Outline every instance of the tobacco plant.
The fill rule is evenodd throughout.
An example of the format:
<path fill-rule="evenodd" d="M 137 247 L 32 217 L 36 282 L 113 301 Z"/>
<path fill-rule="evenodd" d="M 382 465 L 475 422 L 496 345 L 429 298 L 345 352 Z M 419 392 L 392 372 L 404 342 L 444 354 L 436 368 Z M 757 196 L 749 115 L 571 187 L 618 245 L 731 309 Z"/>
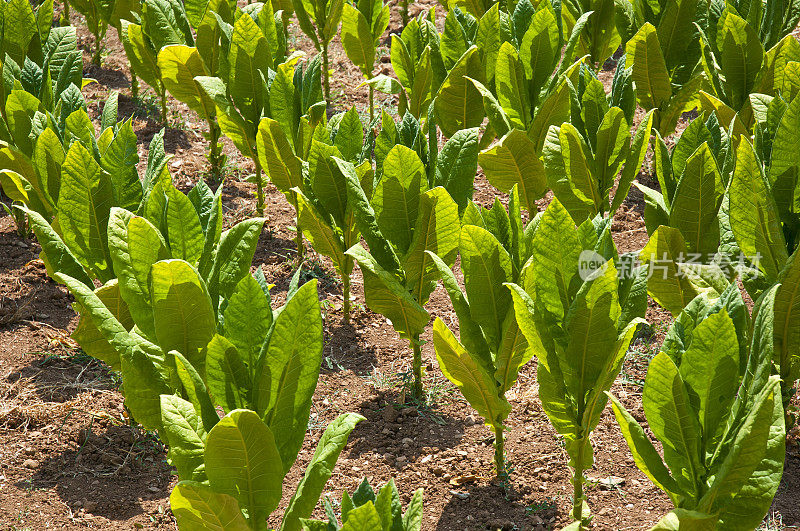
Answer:
<path fill-rule="evenodd" d="M 750 6 L 740 6 L 750 11 L 739 13 L 731 6 L 718 14 L 711 9 L 708 31 L 702 34 L 702 63 L 706 76 L 709 81 L 705 90 L 700 92 L 700 107 L 705 111 L 715 110 L 727 127 L 734 120 L 737 127 L 736 132 L 742 134 L 752 128 L 754 118 L 750 94 L 759 93 L 776 96 L 779 92 L 792 94 L 786 100 L 791 100 L 794 94 L 794 78 L 800 69 L 788 65 L 792 62 L 800 60 L 800 47 L 794 38 L 784 39 L 785 32 L 767 37 L 759 33 L 759 21 L 762 29 L 773 25 L 770 21 L 762 19 L 765 4 L 755 3 Z M 782 38 L 767 53 L 760 39 L 766 38 L 771 40 L 772 36 Z M 775 9 L 768 9 L 773 18 L 784 16 Z M 793 15 L 792 27 L 796 26 L 800 11 Z M 776 69 L 786 68 L 786 72 L 776 72 Z"/>
<path fill-rule="evenodd" d="M 216 119 L 216 108 L 213 102 L 194 78 L 209 75 L 202 57 L 196 48 L 183 45 L 169 45 L 161 49 L 157 60 L 162 82 L 165 90 L 178 100 L 184 103 L 206 121 L 209 131 L 205 136 L 209 142 L 209 151 L 207 157 L 211 166 L 211 175 L 213 180 L 217 181 L 221 180 L 222 171 L 226 158 L 222 153 L 222 146 L 220 139 L 222 133 Z"/>
<path fill-rule="evenodd" d="M 648 147 L 653 118 L 652 111 L 643 119 L 631 141 L 630 124 L 635 106 L 629 78 L 624 74 L 624 61 L 615 77 L 610 98 L 607 98 L 602 84 L 589 69 L 582 66 L 577 88 L 568 82 L 574 93 L 573 100 L 580 103 L 572 112 L 573 121 L 549 127 L 543 148 L 544 166 L 550 188 L 578 224 L 601 214 L 613 216 L 626 197 L 633 181 L 640 169 Z M 612 201 L 609 196 L 616 182 L 617 187 Z"/>
<path fill-rule="evenodd" d="M 374 78 L 374 71 L 376 51 L 379 40 L 388 26 L 390 13 L 390 6 L 383 4 L 383 0 L 360 0 L 354 5 L 345 2 L 343 9 L 341 35 L 342 45 L 350 60 L 359 68 L 369 84 L 369 101 L 370 123 L 371 125 L 375 118 L 374 105 L 374 85 L 368 82 Z"/>
<path fill-rule="evenodd" d="M 659 226 L 664 225 L 678 229 L 686 241 L 688 253 L 699 253 L 705 260 L 715 254 L 720 244 L 720 227 L 719 213 L 733 166 L 731 136 L 720 127 L 714 113 L 705 121 L 698 117 L 689 124 L 670 153 L 660 134 L 656 133 L 654 167 L 661 192 L 636 183 L 645 196 L 645 219 L 648 232 L 652 234 Z"/>
<path fill-rule="evenodd" d="M 365 478 L 351 496 L 347 491 L 343 491 L 342 500 L 340 505 L 342 526 L 337 519 L 333 506 L 326 497 L 325 504 L 327 521 L 317 520 L 303 520 L 303 530 L 308 531 L 367 529 L 377 531 L 417 531 L 421 530 L 423 511 L 423 489 L 419 488 L 414 493 L 404 513 L 399 494 L 393 478 L 376 492 Z"/>
<path fill-rule="evenodd" d="M 92 57 L 92 64 L 99 66 L 101 57 L 102 42 L 105 37 L 109 26 L 116 28 L 120 33 L 122 20 L 132 20 L 142 12 L 139 2 L 132 0 L 112 0 L 108 1 L 90 0 L 71 0 L 72 7 L 84 16 L 87 27 L 94 37 L 94 51 Z M 68 13 L 66 21 L 68 24 Z"/>
<path fill-rule="evenodd" d="M 0 11 L 8 20 L 16 20 L 13 32 L 7 25 L 0 33 L 0 71 L 2 78 L 0 85 L 0 140 L 13 144 L 27 144 L 29 140 L 15 139 L 13 135 L 31 127 L 29 123 L 36 111 L 59 114 L 58 103 L 66 99 L 64 109 L 74 110 L 75 102 L 84 103 L 80 91 L 89 80 L 84 80 L 82 76 L 83 70 L 82 55 L 77 46 L 77 36 L 75 27 L 51 27 L 53 12 L 52 2 L 44 2 L 34 11 L 28 2 L 14 0 L 0 4 Z"/>
<path fill-rule="evenodd" d="M 437 93 L 447 74 L 440 48 L 441 39 L 433 22 L 434 10 L 430 10 L 427 16 L 422 14 L 405 25 L 401 34 L 393 34 L 390 52 L 392 66 L 401 86 L 395 90 L 389 90 L 399 94 L 398 112 L 403 117 L 408 111 L 418 120 L 423 119 L 433 96 Z"/>
<path fill-rule="evenodd" d="M 167 112 L 166 92 L 158 62 L 159 51 L 165 46 L 178 44 L 190 46 L 194 45 L 194 39 L 183 3 L 177 0 L 144 0 L 141 7 L 141 14 L 138 20 L 122 20 L 121 25 L 121 38 L 126 54 L 135 74 L 142 78 L 154 91 L 160 99 L 161 122 L 166 125 L 168 119 Z"/>
<path fill-rule="evenodd" d="M 223 133 L 228 136 L 241 153 L 252 160 L 255 166 L 255 181 L 257 185 L 257 213 L 263 213 L 264 205 L 262 169 L 267 169 L 264 163 L 265 154 L 259 152 L 259 137 L 263 119 L 270 118 L 276 120 L 291 149 L 303 157 L 315 126 L 322 119 L 325 107 L 319 88 L 319 63 L 317 59 L 310 61 L 305 68 L 294 66 L 296 59 L 283 60 L 282 49 L 273 49 L 268 36 L 276 34 L 276 19 L 256 14 L 258 21 L 245 12 L 237 17 L 233 27 L 226 58 L 230 68 L 220 72 L 224 77 L 198 76 L 195 80 L 216 106 L 217 121 Z M 280 190 L 288 193 L 288 188 Z"/>
<path fill-rule="evenodd" d="M 579 55 L 588 55 L 592 65 L 595 70 L 602 68 L 606 60 L 610 58 L 622 43 L 621 37 L 616 27 L 615 14 L 616 4 L 615 0 L 567 0 L 561 6 L 561 17 L 566 31 L 570 31 L 580 17 L 588 13 L 588 19 L 580 34 L 578 49 Z"/>
<path fill-rule="evenodd" d="M 102 254 L 98 233 L 111 205 L 135 208 L 141 203 L 143 188 L 137 172 L 136 138 L 130 122 L 117 123 L 117 94 L 113 93 L 106 102 L 101 119 L 101 133 L 97 136 L 79 89 L 71 83 L 55 106 L 55 115 L 46 110 L 33 95 L 18 89 L 12 90 L 8 100 L 11 136 L 15 143 L 0 146 L 0 187 L 18 205 L 38 215 L 32 226 L 43 224 L 63 237 L 72 250 L 87 259 L 83 263 L 99 279 L 106 275 L 107 261 L 87 258 Z M 152 143 L 154 153 L 162 137 L 156 137 Z"/>
<path fill-rule="evenodd" d="M 457 204 L 448 192 L 458 183 L 429 182 L 422 162 L 413 150 L 398 144 L 390 150 L 383 164 L 382 177 L 377 182 L 371 198 L 367 198 L 356 174 L 348 171 L 347 180 L 348 201 L 352 203 L 358 228 L 369 247 L 369 252 L 358 243 L 344 253 L 357 261 L 363 274 L 366 302 L 370 309 L 387 317 L 401 337 L 409 341 L 414 351 L 413 366 L 413 393 L 418 398 L 422 396 L 422 365 L 420 336 L 426 327 L 430 317 L 424 306 L 433 290 L 438 272 L 428 251 L 438 254 L 448 267 L 452 266 L 456 257 L 460 224 Z"/>
<path fill-rule="evenodd" d="M 604 392 L 610 388 L 621 368 L 626 352 L 640 324 L 646 307 L 646 274 L 643 269 L 631 267 L 630 257 L 618 257 L 609 231 L 610 220 L 598 218 L 584 222 L 576 231 L 574 222 L 564 207 L 555 198 L 539 220 L 531 245 L 532 255 L 522 272 L 523 285 L 510 284 L 517 322 L 538 361 L 537 378 L 542 405 L 555 429 L 564 437 L 573 473 L 573 501 L 572 516 L 575 529 L 582 529 L 589 512 L 583 488 L 586 480 L 583 473 L 593 465 L 593 451 L 589 435 L 597 425 L 607 402 Z"/>
<path fill-rule="evenodd" d="M 800 98 L 796 98 L 783 114 L 772 144 L 772 157 L 766 168 L 747 139 L 741 137 L 736 153 L 736 166 L 728 191 L 729 210 L 727 214 L 732 238 L 729 245 L 739 251 L 747 260 L 738 270 L 750 295 L 756 300 L 775 290 L 774 310 L 775 314 L 774 331 L 775 372 L 780 375 L 783 404 L 786 409 L 794 393 L 794 383 L 800 376 L 800 339 L 797 332 L 800 328 L 800 260 L 797 253 L 798 219 L 796 174 L 800 165 L 795 147 L 800 106 Z"/>
<path fill-rule="evenodd" d="M 302 226 L 303 233 L 317 252 L 330 258 L 342 281 L 343 311 L 345 322 L 350 322 L 350 277 L 354 264 L 353 258 L 344 253 L 359 241 L 360 233 L 356 224 L 354 210 L 347 191 L 348 179 L 354 176 L 365 197 L 371 196 L 374 184 L 374 172 L 362 149 L 364 132 L 358 115 L 353 107 L 347 114 L 333 116 L 327 127 L 320 126 L 316 131 L 308 157 L 308 178 L 303 184 L 292 188 L 298 213 L 298 226 Z"/>
<path fill-rule="evenodd" d="M 505 283 L 524 283 L 521 277 L 522 271 L 533 250 L 531 244 L 539 218 L 535 218 L 527 227 L 523 227 L 520 211 L 520 199 L 515 185 L 510 198 L 508 214 L 497 199 L 491 210 L 480 209 L 471 202 L 464 215 L 459 242 L 459 249 L 465 289 L 463 293 L 451 269 L 437 256 L 431 255 L 458 317 L 459 338 L 438 317 L 433 324 L 433 337 L 437 359 L 442 373 L 457 386 L 470 404 L 493 430 L 495 438 L 495 466 L 498 477 L 506 485 L 509 473 L 504 454 L 504 422 L 512 408 L 504 394 L 516 383 L 519 369 L 531 359 L 533 353 L 517 323 L 511 295 Z"/>
<path fill-rule="evenodd" d="M 330 42 L 337 34 L 343 11 L 344 0 L 292 0 L 296 16 L 301 29 L 311 40 L 317 50 L 322 54 L 323 64 L 324 96 L 326 102 L 331 103 L 330 86 L 330 72 L 328 48 Z"/>
<path fill-rule="evenodd" d="M 206 432 L 191 403 L 173 395 L 161 395 L 165 425 L 174 426 L 169 451 L 177 444 L 178 451 L 191 453 L 194 461 L 193 479 L 181 479 L 170 495 L 170 505 L 180 529 L 188 531 L 210 531 L 222 529 L 234 531 L 261 531 L 267 529 L 266 520 L 276 509 L 282 495 L 283 483 L 287 469 L 282 464 L 278 447 L 280 431 L 273 431 L 255 412 L 245 409 L 238 409 L 229 413 Z M 314 454 L 283 515 L 279 529 L 289 531 L 307 529 L 306 519 L 314 509 L 352 430 L 364 418 L 354 413 L 344 413 L 330 423 L 321 437 Z"/>
<path fill-rule="evenodd" d="M 700 65 L 700 39 L 701 29 L 707 26 L 708 4 L 700 0 L 683 0 L 647 3 L 636 0 L 622 0 L 617 3 L 617 26 L 626 45 L 627 64 L 632 68 L 632 77 L 636 87 L 636 95 L 639 105 L 646 110 L 657 109 L 654 125 L 664 138 L 673 132 L 681 114 L 694 108 L 698 103 L 698 94 L 703 82 Z"/>
<path fill-rule="evenodd" d="M 642 403 L 650 430 L 663 447 L 663 459 L 639 424 L 616 398 L 611 397 L 614 412 L 637 465 L 652 482 L 669 496 L 675 508 L 652 529 L 709 529 L 751 530 L 758 526 L 771 505 L 783 472 L 785 431 L 778 376 L 770 376 L 771 359 L 775 356 L 772 331 L 777 315 L 773 313 L 774 289 L 756 302 L 752 322 L 737 286 L 733 284 L 715 303 L 701 295 L 691 302 L 670 329 L 660 353 L 650 362 L 642 396 Z"/>

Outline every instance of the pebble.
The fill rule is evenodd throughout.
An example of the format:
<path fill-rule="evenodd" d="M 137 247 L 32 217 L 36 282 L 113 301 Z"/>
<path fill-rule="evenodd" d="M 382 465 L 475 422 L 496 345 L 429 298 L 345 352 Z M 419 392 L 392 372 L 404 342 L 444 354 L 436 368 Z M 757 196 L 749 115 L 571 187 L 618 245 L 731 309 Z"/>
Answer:
<path fill-rule="evenodd" d="M 38 461 L 37 461 L 33 459 L 28 459 L 23 462 L 22 466 L 25 468 L 30 469 L 34 469 L 38 467 L 39 465 Z"/>
<path fill-rule="evenodd" d="M 476 421 L 474 416 L 472 415 L 468 415 L 465 420 L 465 425 L 468 426 L 472 426 L 476 424 Z"/>
<path fill-rule="evenodd" d="M 403 445 L 410 445 L 414 443 L 413 439 L 406 437 L 407 438 L 403 438 L 401 442 L 402 442 Z"/>
<path fill-rule="evenodd" d="M 151 492 L 160 492 L 161 489 L 155 486 L 151 486 L 147 489 Z"/>
<path fill-rule="evenodd" d="M 83 507 L 86 512 L 93 512 L 97 510 L 97 503 L 93 501 L 87 501 L 89 500 L 83 502 Z"/>
<path fill-rule="evenodd" d="M 396 462 L 399 464 L 405 463 L 407 461 L 407 457 L 401 455 L 396 458 Z"/>
<path fill-rule="evenodd" d="M 627 509 L 632 509 L 634 508 L 634 504 L 628 504 L 624 507 Z"/>

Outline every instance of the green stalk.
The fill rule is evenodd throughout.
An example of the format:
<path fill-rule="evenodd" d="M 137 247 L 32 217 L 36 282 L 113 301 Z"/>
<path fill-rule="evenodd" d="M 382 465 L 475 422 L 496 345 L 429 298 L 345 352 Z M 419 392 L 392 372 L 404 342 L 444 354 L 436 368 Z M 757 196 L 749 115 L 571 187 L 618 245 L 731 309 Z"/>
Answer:
<path fill-rule="evenodd" d="M 573 520 L 579 522 L 578 530 L 583 531 L 583 500 L 584 496 L 583 489 L 583 485 L 584 481 L 582 463 L 583 464 L 586 441 L 584 440 L 578 447 L 578 453 L 575 460 L 576 464 L 573 477 L 573 503 L 572 514 Z"/>
<path fill-rule="evenodd" d="M 95 50 L 92 59 L 92 63 L 95 65 L 100 66 L 101 60 L 100 62 L 101 56 L 101 47 L 104 31 L 99 30 L 95 40 Z"/>
<path fill-rule="evenodd" d="M 209 118 L 208 122 L 210 135 L 210 145 L 209 160 L 211 164 L 211 168 L 212 178 L 216 181 L 221 181 L 221 147 L 219 140 L 221 133 L 220 129 L 214 118 Z"/>
<path fill-rule="evenodd" d="M 257 204 L 256 208 L 258 217 L 262 217 L 264 213 L 264 203 L 263 186 L 261 176 L 262 170 L 258 158 L 254 156 L 253 159 L 255 165 L 255 169 L 257 189 Z"/>
<path fill-rule="evenodd" d="M 298 264 L 301 262 L 304 256 L 304 248 L 302 231 L 300 225 L 299 214 L 299 210 L 297 198 L 296 194 L 292 192 L 293 201 L 292 202 L 295 209 L 296 215 L 296 225 L 295 223 L 296 232 L 295 241 L 297 249 L 297 258 Z"/>
<path fill-rule="evenodd" d="M 326 40 L 323 37 L 323 57 L 324 79 L 324 89 L 326 102 L 330 104 L 330 94 L 329 71 L 328 44 Z"/>
<path fill-rule="evenodd" d="M 163 125 L 166 126 L 167 124 L 167 116 L 168 112 L 167 109 L 166 92 L 161 94 L 161 120 Z"/>
<path fill-rule="evenodd" d="M 134 71 L 131 68 L 131 90 L 132 98 L 138 98 L 139 90 L 139 84 L 138 79 Z"/>
<path fill-rule="evenodd" d="M 70 7 L 69 0 L 64 0 L 62 13 L 59 22 L 60 26 L 70 26 Z"/>
<path fill-rule="evenodd" d="M 422 361 L 420 339 L 419 333 L 412 338 L 413 356 L 413 371 L 414 381 L 413 394 L 415 398 L 419 399 L 423 396 L 422 375 Z"/>
<path fill-rule="evenodd" d="M 404 28 L 408 23 L 408 0 L 403 0 L 402 3 L 402 22 Z"/>
<path fill-rule="evenodd" d="M 495 452 L 494 459 L 498 477 L 501 481 L 505 481 L 507 478 L 507 473 L 505 464 L 504 447 L 504 436 L 502 423 L 494 425 L 495 439 Z"/>
<path fill-rule="evenodd" d="M 345 273 L 342 277 L 343 293 L 343 306 L 344 322 L 348 325 L 350 322 L 350 313 L 351 309 L 350 296 L 350 275 Z M 345 266 L 344 270 L 348 271 L 347 264 L 349 261 L 352 265 L 352 258 L 349 256 L 345 256 Z"/>
<path fill-rule="evenodd" d="M 374 107 L 374 88 L 371 83 L 369 86 L 369 98 L 370 120 L 370 129 L 372 129 L 372 124 L 375 118 Z"/>

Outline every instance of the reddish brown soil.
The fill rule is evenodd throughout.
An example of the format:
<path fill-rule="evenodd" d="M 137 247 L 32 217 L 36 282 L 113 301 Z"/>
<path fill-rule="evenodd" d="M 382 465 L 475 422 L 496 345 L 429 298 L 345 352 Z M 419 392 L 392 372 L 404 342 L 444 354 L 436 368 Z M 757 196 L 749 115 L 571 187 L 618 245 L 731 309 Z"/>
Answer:
<path fill-rule="evenodd" d="M 415 488 L 424 487 L 424 530 L 496 529 L 558 529 L 567 524 L 571 497 L 567 459 L 562 443 L 541 408 L 533 363 L 521 369 L 518 385 L 508 394 L 514 409 L 509 418 L 506 451 L 513 470 L 507 494 L 492 476 L 492 435 L 438 368 L 430 342 L 422 348 L 427 370 L 428 406 L 418 407 L 405 398 L 403 378 L 408 374 L 410 351 L 385 319 L 364 309 L 360 274 L 354 278 L 355 317 L 350 325 L 342 323 L 340 286 L 330 262 L 307 248 L 306 277 L 320 279 L 320 295 L 325 301 L 325 346 L 322 372 L 314 400 L 309 432 L 299 459 L 285 481 L 284 507 L 311 456 L 324 426 L 343 411 L 356 411 L 367 418 L 353 433 L 324 492 L 339 501 L 343 488 L 352 491 L 365 475 L 375 484 L 395 478 L 405 503 Z M 0 221 L 0 525 L 4 529 L 176 529 L 167 498 L 177 478 L 166 463 L 164 447 L 157 436 L 127 425 L 117 378 L 98 362 L 86 358 L 68 336 L 77 322 L 67 292 L 47 278 L 34 241 L 18 238 L 13 221 L 2 212 Z M 588 493 L 595 530 L 649 529 L 670 507 L 669 500 L 638 471 L 609 409 L 592 437 L 596 453 Z M 128 64 L 116 35 L 110 31 L 102 67 L 88 67 L 85 74 L 99 81 L 84 90 L 95 118 L 110 90 L 120 90 L 120 118 L 133 115 L 143 166 L 150 138 L 161 128 L 155 108 L 130 99 Z M 281 300 L 296 266 L 292 208 L 272 185 L 266 188 L 268 221 L 252 265 L 263 268 Z M 202 122 L 181 103 L 170 100 L 171 117 L 166 140 L 172 174 L 181 187 L 189 186 L 207 171 Z M 650 358 L 657 351 L 672 318 L 652 302 L 646 316 L 651 326 L 637 338 L 613 391 L 642 422 L 641 385 Z M 227 225 L 247 216 L 254 210 L 254 186 L 241 181 L 254 169 L 227 141 L 225 149 L 231 163 L 223 197 Z M 333 91 L 338 110 L 354 105 L 365 111 L 367 90 L 359 88 L 360 74 L 344 55 L 337 37 L 332 46 Z M 787 453 L 786 474 L 773 507 L 776 522 L 796 526 L 800 520 L 800 462 L 794 435 Z M 614 238 L 621 252 L 638 250 L 648 241 L 642 218 L 643 199 L 634 188 L 613 223 Z M 458 326 L 447 295 L 438 288 L 428 305 L 432 316 Z M 488 206 L 499 195 L 479 173 L 475 185 L 476 202 Z M 292 25 L 293 45 L 313 54 L 296 25 Z M 93 42 L 77 15 L 74 20 L 86 50 Z M 412 14 L 433 5 L 431 0 L 412 6 Z M 390 74 L 389 60 L 381 59 L 379 71 Z M 391 29 L 399 28 L 399 16 L 394 8 Z M 391 98 L 383 97 L 378 104 L 392 106 Z M 439 23 L 444 16 L 437 5 Z"/>

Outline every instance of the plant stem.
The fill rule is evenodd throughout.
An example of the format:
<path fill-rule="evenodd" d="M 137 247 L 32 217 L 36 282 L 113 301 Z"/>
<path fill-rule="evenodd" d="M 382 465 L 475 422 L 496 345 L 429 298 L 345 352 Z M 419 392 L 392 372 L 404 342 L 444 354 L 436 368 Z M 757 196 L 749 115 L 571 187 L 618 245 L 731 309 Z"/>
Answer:
<path fill-rule="evenodd" d="M 300 226 L 299 213 L 298 203 L 296 194 L 292 192 L 293 201 L 292 202 L 295 209 L 296 215 L 296 225 L 295 223 L 296 232 L 295 241 L 297 249 L 297 256 L 298 264 L 301 262 L 304 256 L 304 248 L 302 231 Z"/>
<path fill-rule="evenodd" d="M 163 125 L 166 126 L 167 124 L 167 109 L 166 92 L 164 92 L 161 96 L 161 120 Z"/>
<path fill-rule="evenodd" d="M 208 121 L 210 135 L 210 145 L 209 160 L 211 164 L 211 170 L 213 181 L 221 181 L 221 145 L 219 144 L 219 140 L 221 133 L 220 129 L 214 118 L 210 118 Z"/>
<path fill-rule="evenodd" d="M 253 159 L 255 166 L 255 170 L 257 189 L 257 207 L 256 205 L 257 214 L 260 218 L 264 213 L 264 205 L 263 186 L 261 178 L 262 169 L 261 169 L 258 157 L 254 157 Z"/>
<path fill-rule="evenodd" d="M 579 522 L 579 531 L 583 531 L 583 485 L 584 481 L 583 472 L 583 464 L 586 441 L 585 440 L 578 445 L 578 453 L 575 459 L 576 465 L 573 477 L 573 505 L 572 514 L 573 520 Z"/>
<path fill-rule="evenodd" d="M 502 424 L 494 425 L 495 439 L 495 454 L 494 459 L 498 478 L 503 482 L 505 482 L 507 478 L 507 474 L 504 455 L 504 436 Z"/>
<path fill-rule="evenodd" d="M 350 300 L 350 278 L 349 274 L 342 275 L 343 293 L 343 312 L 344 322 L 349 325 L 350 319 L 350 313 L 351 309 Z M 349 256 L 344 259 L 347 260 L 352 260 Z"/>
<path fill-rule="evenodd" d="M 62 14 L 59 22 L 60 26 L 70 26 L 70 7 L 69 0 L 64 0 Z"/>
<path fill-rule="evenodd" d="M 369 88 L 369 98 L 370 120 L 370 129 L 372 129 L 372 125 L 375 118 L 374 105 L 374 87 L 370 83 Z"/>
<path fill-rule="evenodd" d="M 414 381 L 413 394 L 415 398 L 419 399 L 423 396 L 422 375 L 422 363 L 421 346 L 419 342 L 419 333 L 412 338 L 413 356 L 413 371 Z"/>
<path fill-rule="evenodd" d="M 408 23 L 408 0 L 402 0 L 402 22 L 404 28 Z"/>
<path fill-rule="evenodd" d="M 100 34 L 97 34 L 95 42 L 95 50 L 92 59 L 92 63 L 97 66 L 100 66 L 101 43 L 101 38 Z"/>
<path fill-rule="evenodd" d="M 326 102 L 330 105 L 330 94 L 329 71 L 328 44 L 323 38 L 323 57 L 324 79 L 324 90 Z"/>

